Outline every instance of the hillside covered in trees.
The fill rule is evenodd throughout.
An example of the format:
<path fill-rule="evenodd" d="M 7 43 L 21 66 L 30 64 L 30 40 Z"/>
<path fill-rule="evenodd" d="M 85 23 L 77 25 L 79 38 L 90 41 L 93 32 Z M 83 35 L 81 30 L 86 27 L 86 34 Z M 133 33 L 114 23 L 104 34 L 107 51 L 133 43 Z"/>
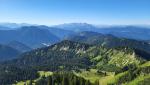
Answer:
<path fill-rule="evenodd" d="M 149 80 L 150 67 L 149 58 L 150 54 L 145 52 L 138 49 L 126 47 L 107 48 L 102 46 L 96 45 L 90 45 L 66 40 L 53 45 L 52 45 L 48 47 L 40 48 L 29 52 L 23 53 L 23 54 L 19 56 L 19 58 L 7 61 L 1 63 L 0 74 L 0 83 L 4 84 L 16 84 L 20 82 L 21 81 L 26 82 L 30 85 L 34 84 L 39 85 L 48 85 L 54 85 L 54 83 L 58 85 L 98 85 L 102 83 L 105 83 L 101 85 L 114 84 L 126 84 L 134 82 L 134 79 L 143 78 L 142 80 L 139 80 L 138 83 L 140 82 L 141 83 Z M 39 71 L 51 72 L 54 74 L 47 76 L 43 75 L 45 76 L 39 74 Z M 102 79 L 105 78 L 113 82 L 109 82 Z"/>

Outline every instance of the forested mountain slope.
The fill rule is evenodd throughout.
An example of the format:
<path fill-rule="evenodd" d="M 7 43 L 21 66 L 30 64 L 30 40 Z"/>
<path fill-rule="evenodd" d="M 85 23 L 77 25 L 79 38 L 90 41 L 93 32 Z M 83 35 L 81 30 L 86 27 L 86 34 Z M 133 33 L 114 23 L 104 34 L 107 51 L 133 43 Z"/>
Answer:
<path fill-rule="evenodd" d="M 94 71 L 97 73 L 102 76 L 107 76 L 109 72 L 111 72 L 117 75 L 118 74 L 129 70 L 131 66 L 135 67 L 139 66 L 143 63 L 147 62 L 149 59 L 149 57 L 148 57 L 150 54 L 146 53 L 147 54 L 142 54 L 141 55 L 140 50 L 127 47 L 113 48 L 106 48 L 102 46 L 90 45 L 66 40 L 48 47 L 46 47 L 34 50 L 23 54 L 17 59 L 12 60 L 1 63 L 5 68 L 1 68 L 0 72 L 4 72 L 6 74 L 1 74 L 0 77 L 2 80 L 1 82 L 8 83 L 6 82 L 8 79 L 9 78 L 11 82 L 7 82 L 10 83 L 15 83 L 15 80 L 25 80 L 31 76 L 33 76 L 29 79 L 33 78 L 38 77 L 38 71 L 54 71 L 52 72 L 60 71 L 58 72 L 65 71 L 71 71 L 69 72 L 76 71 L 78 74 L 79 71 L 84 72 L 84 70 L 96 69 L 98 71 Z M 35 74 L 30 74 L 30 71 L 28 75 L 24 76 L 23 77 L 24 73 L 21 74 L 23 75 L 18 75 L 18 73 L 16 73 L 16 75 L 12 77 L 9 77 L 10 75 L 9 71 L 13 72 L 12 70 L 14 69 L 15 67 L 15 72 L 18 72 L 20 68 L 24 72 L 28 71 L 29 68 L 31 72 L 33 69 L 35 72 Z"/>

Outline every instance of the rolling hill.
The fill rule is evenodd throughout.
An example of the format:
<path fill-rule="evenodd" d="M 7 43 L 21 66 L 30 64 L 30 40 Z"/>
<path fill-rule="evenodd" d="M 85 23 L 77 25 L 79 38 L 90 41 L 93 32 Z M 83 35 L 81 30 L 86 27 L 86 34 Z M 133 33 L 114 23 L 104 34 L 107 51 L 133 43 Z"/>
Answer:
<path fill-rule="evenodd" d="M 32 50 L 31 48 L 24 44 L 20 42 L 16 41 L 12 41 L 8 43 L 7 46 L 11 47 L 17 50 L 18 50 L 23 53 L 24 52 L 26 52 Z"/>
<path fill-rule="evenodd" d="M 18 55 L 22 53 L 17 50 L 8 46 L 2 45 L 0 45 L 0 61 L 8 60 L 16 58 L 18 56 L 20 56 Z"/>
<path fill-rule="evenodd" d="M 48 30 L 56 36 L 60 38 L 62 40 L 63 40 L 69 36 L 72 35 L 77 34 L 73 31 L 67 30 L 55 27 L 50 27 L 44 25 L 38 26 L 38 27 L 42 29 L 47 29 Z"/>
<path fill-rule="evenodd" d="M 102 28 L 99 30 L 99 33 L 107 34 L 111 34 L 118 37 L 125 38 L 133 39 L 140 40 L 150 40 L 150 38 L 147 36 L 150 36 L 150 27 L 138 26 L 112 26 L 114 27 Z"/>

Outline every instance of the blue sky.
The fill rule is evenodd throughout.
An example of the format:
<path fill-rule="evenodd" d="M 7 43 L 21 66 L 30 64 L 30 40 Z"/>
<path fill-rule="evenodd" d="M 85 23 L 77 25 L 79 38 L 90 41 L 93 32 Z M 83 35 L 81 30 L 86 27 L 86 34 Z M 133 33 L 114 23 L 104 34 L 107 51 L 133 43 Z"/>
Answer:
<path fill-rule="evenodd" d="M 112 25 L 135 24 L 150 24 L 150 0 L 0 0 L 0 22 L 8 22 L 23 23 L 40 24 L 51 25 L 67 23 L 78 22 L 84 22 L 93 24 Z"/>

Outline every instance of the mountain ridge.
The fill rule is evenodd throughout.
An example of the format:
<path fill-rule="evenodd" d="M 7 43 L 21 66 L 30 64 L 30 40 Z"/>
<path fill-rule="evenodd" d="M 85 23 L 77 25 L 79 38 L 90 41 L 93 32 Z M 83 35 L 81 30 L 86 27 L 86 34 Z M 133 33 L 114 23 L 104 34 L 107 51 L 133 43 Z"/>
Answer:
<path fill-rule="evenodd" d="M 21 52 L 11 47 L 4 45 L 0 45 L 0 61 L 10 60 L 18 57 L 21 53 Z"/>
<path fill-rule="evenodd" d="M 144 72 L 144 74 L 147 74 L 147 72 L 143 71 L 144 68 L 138 70 L 137 67 L 136 70 L 134 68 L 137 66 L 139 66 L 144 63 L 148 61 L 145 57 L 145 55 L 141 54 L 133 49 L 128 47 L 113 48 L 109 49 L 102 46 L 90 45 L 83 43 L 75 42 L 67 40 L 65 40 L 50 46 L 36 49 L 32 51 L 21 54 L 19 58 L 7 61 L 0 63 L 0 65 L 2 65 L 6 68 L 1 68 L 0 70 L 3 74 L 0 73 L 0 78 L 4 79 L 0 82 L 8 83 L 7 81 L 8 77 L 5 76 L 10 74 L 9 73 L 5 73 L 6 69 L 7 69 L 7 71 L 15 72 L 15 74 L 17 74 L 21 72 L 29 73 L 25 75 L 22 73 L 19 75 L 14 75 L 10 77 L 8 78 L 11 80 L 9 83 L 16 83 L 15 80 L 26 80 L 26 78 L 30 79 L 37 78 L 36 73 L 39 73 L 36 71 L 50 71 L 55 72 L 72 71 L 72 70 L 78 73 L 81 73 L 85 71 L 91 72 L 88 70 L 92 69 L 96 69 L 96 74 L 106 77 L 111 74 L 108 73 L 113 73 L 114 77 L 125 71 L 131 71 L 130 70 L 130 68 L 134 69 L 135 72 L 132 75 L 139 72 Z M 129 74 L 125 75 L 128 79 L 130 72 L 129 73 Z M 150 54 L 145 54 L 149 57 Z M 121 78 L 124 78 L 124 76 L 121 76 Z M 122 83 L 127 80 L 125 80 L 120 83 Z M 132 80 L 128 80 L 126 81 L 130 81 Z M 98 84 L 94 84 L 92 85 L 96 85 Z M 19 78 L 19 79 L 16 78 L 20 77 Z M 23 77 L 26 76 L 25 78 Z"/>
<path fill-rule="evenodd" d="M 131 39 L 123 38 L 119 38 L 109 34 L 107 35 L 108 34 L 103 34 L 95 32 L 94 32 L 84 31 L 86 32 L 81 32 L 75 35 L 68 37 L 68 40 L 70 40 L 83 43 L 98 45 L 101 45 L 106 47 L 111 48 L 122 46 L 126 46 L 139 49 L 147 52 L 150 52 L 149 49 L 150 51 L 150 44 L 144 41 L 140 41 Z"/>
<path fill-rule="evenodd" d="M 32 48 L 37 48 L 42 46 L 42 43 L 47 43 L 52 44 L 60 40 L 59 39 L 59 38 L 51 33 L 46 29 L 41 29 L 35 26 L 30 26 L 28 27 L 22 27 L 21 29 L 13 30 L 0 30 L 0 41 L 1 39 L 0 43 L 4 44 L 7 43 L 8 43 L 15 40 L 15 41 L 19 41 L 19 42 L 23 43 Z"/>

